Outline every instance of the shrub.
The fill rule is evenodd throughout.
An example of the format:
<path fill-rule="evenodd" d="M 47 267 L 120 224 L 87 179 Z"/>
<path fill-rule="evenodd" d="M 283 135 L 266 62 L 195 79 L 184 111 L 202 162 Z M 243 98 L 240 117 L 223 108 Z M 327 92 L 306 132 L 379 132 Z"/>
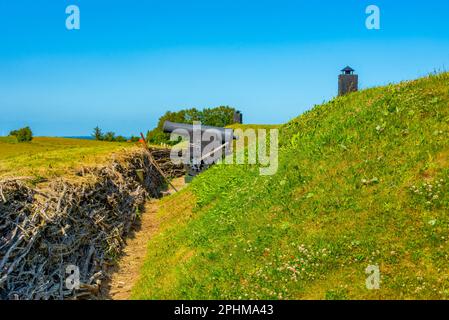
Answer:
<path fill-rule="evenodd" d="M 105 141 L 112 142 L 116 140 L 115 133 L 113 132 L 106 132 L 108 133 L 104 134 L 103 139 Z"/>
<path fill-rule="evenodd" d="M 127 142 L 127 139 L 124 137 L 119 135 L 119 137 L 118 135 L 115 139 L 116 142 Z"/>
<path fill-rule="evenodd" d="M 99 141 L 116 142 L 127 142 L 127 140 L 124 136 L 118 135 L 118 136 L 113 132 L 106 132 L 104 135 L 102 131 L 98 126 L 93 129 L 92 137 Z M 138 138 L 132 137 L 131 140 L 136 138 L 138 142 Z"/>
<path fill-rule="evenodd" d="M 32 131 L 29 126 L 18 130 L 15 130 L 10 132 L 10 136 L 12 136 L 16 137 L 17 141 L 20 142 L 28 142 L 32 141 L 33 136 Z"/>

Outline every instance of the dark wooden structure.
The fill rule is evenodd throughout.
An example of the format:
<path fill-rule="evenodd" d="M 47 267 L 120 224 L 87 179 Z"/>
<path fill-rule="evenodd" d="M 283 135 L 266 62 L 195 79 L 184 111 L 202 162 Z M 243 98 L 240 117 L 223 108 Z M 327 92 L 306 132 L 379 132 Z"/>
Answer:
<path fill-rule="evenodd" d="M 354 74 L 355 70 L 348 66 L 341 70 L 342 73 L 339 75 L 338 82 L 338 95 L 341 96 L 345 95 L 349 93 L 358 91 L 358 75 Z"/>
<path fill-rule="evenodd" d="M 234 114 L 233 119 L 233 123 L 235 123 L 242 124 L 243 122 L 243 116 L 241 112 L 239 111 L 235 111 Z"/>

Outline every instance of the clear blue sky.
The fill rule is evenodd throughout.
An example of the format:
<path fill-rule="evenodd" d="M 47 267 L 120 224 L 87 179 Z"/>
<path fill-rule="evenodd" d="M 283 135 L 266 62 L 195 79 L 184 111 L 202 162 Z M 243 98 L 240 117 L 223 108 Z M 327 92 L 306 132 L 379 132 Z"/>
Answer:
<path fill-rule="evenodd" d="M 76 0 L 15 0 L 0 2 L 0 136 L 13 129 L 28 125 L 39 135 L 89 135 L 95 125 L 125 135 L 135 134 L 153 127 L 164 111 L 192 107 L 198 108 L 229 105 L 241 110 L 247 123 L 283 123 L 317 104 L 336 96 L 337 76 L 342 67 L 350 65 L 356 69 L 363 88 L 419 77 L 433 71 L 449 68 L 449 0 L 378 0 L 312 1 L 260 0 L 256 1 L 230 0 L 150 0 L 146 1 Z M 78 5 L 81 12 L 81 30 L 69 31 L 65 28 L 65 7 L 70 4 Z M 365 25 L 365 7 L 375 3 L 381 10 L 381 30 L 366 30 Z"/>

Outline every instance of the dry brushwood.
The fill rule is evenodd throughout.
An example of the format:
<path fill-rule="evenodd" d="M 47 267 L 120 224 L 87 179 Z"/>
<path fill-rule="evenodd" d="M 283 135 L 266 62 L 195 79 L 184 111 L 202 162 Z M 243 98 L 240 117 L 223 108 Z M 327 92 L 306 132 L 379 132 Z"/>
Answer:
<path fill-rule="evenodd" d="M 81 170 L 78 175 L 87 178 L 81 182 L 72 182 L 61 179 L 52 182 L 42 190 L 29 188 L 24 182 L 16 180 L 0 181 L 0 299 L 74 299 L 93 298 L 99 293 L 102 281 L 108 276 L 108 270 L 122 249 L 126 237 L 148 197 L 158 197 L 164 182 L 159 172 L 150 164 L 148 155 L 143 152 L 133 152 L 105 167 Z M 176 177 L 183 174 L 182 167 L 174 166 L 169 159 L 169 150 L 152 149 L 153 156 L 168 177 Z M 80 287 L 74 290 L 65 283 L 69 275 L 66 268 L 71 265 L 76 266 L 79 270 Z M 143 179 L 136 174 L 140 170 L 143 174 Z"/>
<path fill-rule="evenodd" d="M 166 176 L 167 176 L 171 178 L 180 177 L 184 175 L 185 174 L 185 170 L 183 165 L 174 165 L 171 160 L 170 157 L 170 150 L 168 149 L 161 149 L 151 148 L 150 150 L 153 157 Z"/>

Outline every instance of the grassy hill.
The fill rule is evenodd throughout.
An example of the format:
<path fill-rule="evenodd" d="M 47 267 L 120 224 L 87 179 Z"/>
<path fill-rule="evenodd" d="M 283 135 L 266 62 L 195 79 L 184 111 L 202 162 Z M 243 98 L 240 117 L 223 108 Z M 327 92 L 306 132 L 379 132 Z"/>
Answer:
<path fill-rule="evenodd" d="M 37 181 L 43 178 L 53 177 L 65 174 L 69 171 L 78 167 L 83 166 L 101 163 L 113 152 L 127 148 L 134 145 L 127 143 L 115 143 L 87 140 L 60 138 L 38 137 L 27 143 L 17 143 L 16 139 L 12 137 L 0 137 L 0 178 L 24 176 L 29 177 Z"/>
<path fill-rule="evenodd" d="M 142 299 L 214 298 L 257 299 L 368 299 L 449 298 L 449 74 L 445 73 L 385 87 L 374 88 L 337 98 L 304 114 L 281 127 L 280 138 L 279 170 L 274 176 L 261 176 L 255 166 L 217 165 L 198 177 L 188 188 L 163 200 L 157 217 L 160 223 L 159 231 L 148 245 L 148 252 L 140 280 L 134 288 L 132 297 Z M 368 290 L 365 285 L 367 265 L 379 265 L 381 274 L 380 290 Z"/>
<path fill-rule="evenodd" d="M 227 128 L 236 129 L 243 129 L 241 130 L 252 129 L 256 130 L 259 129 L 276 129 L 281 127 L 281 125 L 275 125 L 257 124 L 234 124 L 227 126 Z"/>

